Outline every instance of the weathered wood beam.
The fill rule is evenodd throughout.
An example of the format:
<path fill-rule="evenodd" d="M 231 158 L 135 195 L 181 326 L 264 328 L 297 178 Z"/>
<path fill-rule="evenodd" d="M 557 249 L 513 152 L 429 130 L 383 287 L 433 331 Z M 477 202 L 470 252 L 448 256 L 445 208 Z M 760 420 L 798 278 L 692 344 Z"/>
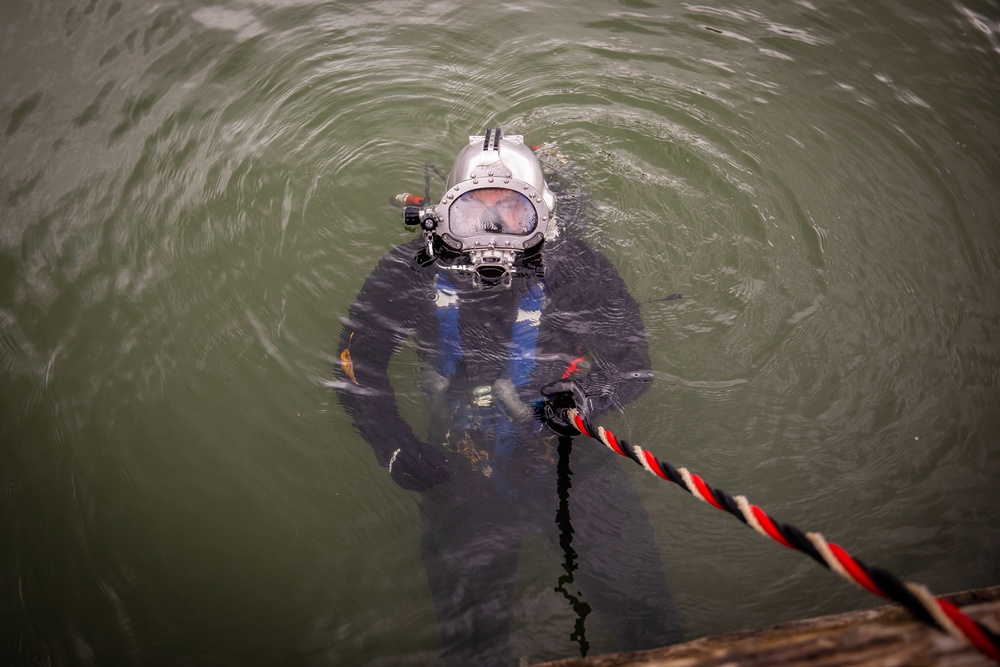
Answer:
<path fill-rule="evenodd" d="M 785 667 L 988 667 L 997 665 L 975 649 L 916 620 L 899 605 L 890 605 L 870 609 L 789 622 L 758 630 L 739 631 L 695 640 L 659 649 L 546 662 L 535 667 L 768 667 L 774 665 Z M 940 596 L 961 607 L 966 614 L 995 631 L 1000 631 L 1000 586 Z"/>

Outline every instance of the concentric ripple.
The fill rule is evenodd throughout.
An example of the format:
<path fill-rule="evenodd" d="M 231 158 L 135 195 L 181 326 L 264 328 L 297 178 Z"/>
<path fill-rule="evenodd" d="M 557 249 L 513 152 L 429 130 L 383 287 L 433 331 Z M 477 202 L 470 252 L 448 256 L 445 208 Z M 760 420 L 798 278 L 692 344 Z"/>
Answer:
<path fill-rule="evenodd" d="M 643 1 L 511 4 L 230 0 L 211 3 L 90 1 L 75 3 L 10 3 L 0 33 L 0 371 L 3 375 L 0 502 L 4 650 L 22 663 L 433 664 L 441 645 L 420 556 L 415 497 L 394 487 L 329 391 L 339 325 L 368 272 L 390 247 L 413 238 L 387 200 L 403 191 L 423 194 L 425 162 L 446 170 L 467 136 L 498 125 L 537 144 L 555 144 L 562 169 L 589 198 L 563 222 L 611 257 L 643 308 L 656 379 L 645 396 L 608 422 L 617 432 L 797 525 L 822 531 L 863 558 L 940 592 L 995 584 L 1000 573 L 995 434 L 1000 426 L 1000 257 L 998 16 L 989 3 L 773 3 L 767 7 Z M 689 637 L 875 604 L 872 600 L 648 479 L 634 481 L 652 515 L 684 630 Z M 513 648 L 531 661 L 574 655 L 575 612 L 556 591 L 563 557 L 526 543 Z M 402 409 L 418 427 L 425 422 L 412 345 L 393 364 Z M 617 648 L 601 621 L 587 619 L 592 652 Z"/>

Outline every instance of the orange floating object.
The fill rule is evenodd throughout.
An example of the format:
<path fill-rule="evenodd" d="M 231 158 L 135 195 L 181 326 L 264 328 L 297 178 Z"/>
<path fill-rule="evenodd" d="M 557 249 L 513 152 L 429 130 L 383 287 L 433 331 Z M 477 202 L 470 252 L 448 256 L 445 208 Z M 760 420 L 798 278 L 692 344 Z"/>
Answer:
<path fill-rule="evenodd" d="M 350 343 L 353 338 L 354 331 L 352 332 L 349 339 L 348 347 L 346 348 L 340 353 L 341 367 L 343 371 L 351 380 L 355 385 L 359 385 L 354 372 L 353 362 L 350 351 Z"/>

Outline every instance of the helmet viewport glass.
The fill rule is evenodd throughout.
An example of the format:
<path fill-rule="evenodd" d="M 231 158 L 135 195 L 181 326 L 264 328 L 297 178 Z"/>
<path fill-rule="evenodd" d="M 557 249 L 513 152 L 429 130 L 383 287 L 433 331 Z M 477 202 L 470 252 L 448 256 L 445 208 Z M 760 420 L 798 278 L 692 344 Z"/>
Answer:
<path fill-rule="evenodd" d="M 534 231 L 537 225 L 537 213 L 529 198 L 517 191 L 501 188 L 483 188 L 469 191 L 459 196 L 449 207 L 449 226 L 452 234 L 460 238 L 467 238 L 491 234 L 526 235 Z"/>

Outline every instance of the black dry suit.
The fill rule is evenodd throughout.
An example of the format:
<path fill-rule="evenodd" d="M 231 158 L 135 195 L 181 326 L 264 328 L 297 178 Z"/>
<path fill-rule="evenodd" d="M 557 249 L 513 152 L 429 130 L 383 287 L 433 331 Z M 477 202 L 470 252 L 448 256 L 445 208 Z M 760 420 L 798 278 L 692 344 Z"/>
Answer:
<path fill-rule="evenodd" d="M 648 382 L 650 362 L 638 307 L 611 262 L 580 239 L 565 236 L 544 243 L 539 270 L 517 273 L 508 288 L 476 289 L 468 276 L 417 261 L 423 243 L 416 241 L 396 248 L 383 258 L 361 289 L 339 341 L 343 356 L 339 397 L 382 466 L 393 466 L 393 478 L 405 488 L 426 489 L 421 495 L 423 556 L 442 631 L 446 664 L 462 665 L 511 664 L 507 643 L 520 538 L 530 530 L 539 530 L 567 551 L 570 538 L 577 568 L 573 596 L 582 588 L 586 603 L 569 596 L 581 620 L 592 606 L 625 650 L 665 645 L 680 639 L 661 564 L 647 517 L 619 462 L 596 443 L 580 441 L 572 453 L 572 537 L 556 523 L 567 516 L 557 493 L 560 440 L 541 424 L 533 410 L 544 384 L 571 376 L 593 400 L 593 417 L 637 398 Z M 431 415 L 427 437 L 418 437 L 400 414 L 387 369 L 391 357 L 409 338 L 423 366 L 421 381 Z M 415 476 L 402 475 L 394 466 L 405 465 Z M 553 558 L 553 580 L 562 571 Z M 399 386 L 416 379 L 399 378 Z"/>

